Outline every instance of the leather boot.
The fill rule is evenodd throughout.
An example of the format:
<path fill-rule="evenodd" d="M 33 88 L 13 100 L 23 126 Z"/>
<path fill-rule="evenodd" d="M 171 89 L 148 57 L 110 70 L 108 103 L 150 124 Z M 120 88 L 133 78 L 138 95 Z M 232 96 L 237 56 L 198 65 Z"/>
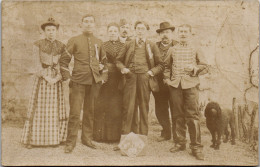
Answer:
<path fill-rule="evenodd" d="M 186 145 L 175 144 L 175 146 L 170 149 L 170 152 L 174 153 L 177 152 L 186 150 Z"/>

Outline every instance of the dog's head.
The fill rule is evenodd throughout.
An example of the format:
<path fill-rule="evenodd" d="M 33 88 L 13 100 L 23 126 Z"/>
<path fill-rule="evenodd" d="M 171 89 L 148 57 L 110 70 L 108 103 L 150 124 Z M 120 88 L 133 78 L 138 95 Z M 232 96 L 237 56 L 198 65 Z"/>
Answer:
<path fill-rule="evenodd" d="M 206 107 L 205 110 L 204 114 L 206 118 L 220 118 L 221 116 L 221 109 L 220 105 L 216 102 L 209 102 Z"/>

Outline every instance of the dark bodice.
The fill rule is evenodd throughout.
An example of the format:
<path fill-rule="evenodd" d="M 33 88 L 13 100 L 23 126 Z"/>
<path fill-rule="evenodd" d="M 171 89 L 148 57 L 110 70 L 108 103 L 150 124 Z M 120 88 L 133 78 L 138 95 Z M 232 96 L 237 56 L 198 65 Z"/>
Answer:
<path fill-rule="evenodd" d="M 61 55 L 65 48 L 65 46 L 62 42 L 55 40 L 53 42 L 49 40 L 45 39 L 41 39 L 43 40 L 39 40 L 34 43 L 39 49 L 39 54 L 41 63 L 43 68 L 47 68 L 49 66 L 54 66 L 58 64 L 60 56 Z"/>
<path fill-rule="evenodd" d="M 124 43 L 122 43 L 118 40 L 116 41 L 108 41 L 103 43 L 105 44 L 103 44 L 106 54 L 106 55 L 108 59 L 108 63 L 115 63 L 115 60 L 117 55 L 120 50 L 124 45 Z"/>

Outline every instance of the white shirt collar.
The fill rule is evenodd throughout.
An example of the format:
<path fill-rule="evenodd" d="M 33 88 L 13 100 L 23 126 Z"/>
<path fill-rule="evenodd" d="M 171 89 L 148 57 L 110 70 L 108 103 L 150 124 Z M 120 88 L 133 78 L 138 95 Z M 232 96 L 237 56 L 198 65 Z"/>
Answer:
<path fill-rule="evenodd" d="M 146 38 L 142 38 L 142 39 L 144 42 L 145 43 L 146 42 Z M 136 43 L 138 43 L 139 39 L 140 38 L 136 38 Z"/>
<path fill-rule="evenodd" d="M 173 42 L 168 43 L 170 44 L 164 44 L 162 41 L 161 44 L 165 47 L 171 44 Z"/>
<path fill-rule="evenodd" d="M 125 38 L 120 36 L 119 37 L 121 43 L 125 43 L 127 38 L 126 36 Z"/>

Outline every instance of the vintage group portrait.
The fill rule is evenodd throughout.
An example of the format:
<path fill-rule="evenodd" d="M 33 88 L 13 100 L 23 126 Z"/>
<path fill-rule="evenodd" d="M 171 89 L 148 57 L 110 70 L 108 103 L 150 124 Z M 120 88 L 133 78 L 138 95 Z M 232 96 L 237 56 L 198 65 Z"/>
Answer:
<path fill-rule="evenodd" d="M 234 165 L 238 166 L 258 165 L 259 98 L 258 94 L 259 76 L 259 2 L 255 0 L 247 0 L 227 1 L 223 0 L 147 1 L 74 1 L 70 0 L 50 1 L 45 0 L 31 1 L 20 1 L 4 0 L 2 4 L 1 91 L 2 95 L 1 118 L 2 166 L 53 166 L 124 165 Z"/>

